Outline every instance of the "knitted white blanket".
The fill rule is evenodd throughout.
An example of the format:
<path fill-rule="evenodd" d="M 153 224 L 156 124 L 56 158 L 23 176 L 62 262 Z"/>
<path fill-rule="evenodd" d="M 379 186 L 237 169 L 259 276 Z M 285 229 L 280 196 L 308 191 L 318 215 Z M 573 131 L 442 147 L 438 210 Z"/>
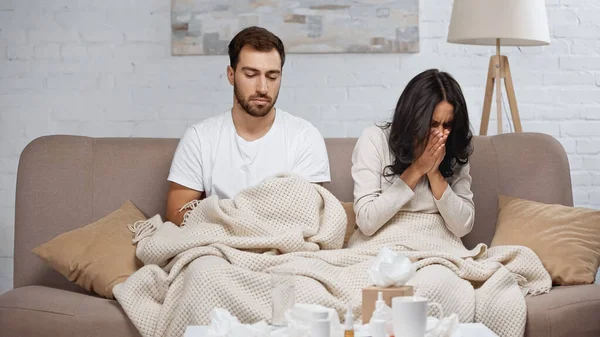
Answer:
<path fill-rule="evenodd" d="M 371 285 L 367 271 L 383 244 L 416 260 L 419 271 L 409 283 L 415 285 L 416 292 L 442 304 L 446 314 L 457 312 L 462 322 L 482 322 L 501 336 L 523 336 L 526 314 L 524 293 L 540 294 L 550 290 L 551 280 L 538 258 L 531 250 L 521 247 L 498 247 L 488 250 L 483 244 L 471 251 L 466 250 L 460 241 L 448 231 L 439 215 L 400 213 L 368 240 L 357 234 L 352 239 L 350 248 L 341 250 L 346 224 L 346 215 L 339 201 L 324 188 L 294 176 L 278 176 L 266 180 L 258 186 L 244 190 L 231 200 L 219 200 L 213 197 L 191 204 L 182 228 L 161 220 L 159 215 L 135 225 L 137 248 L 136 255 L 146 264 L 124 283 L 115 286 L 113 293 L 143 337 L 182 336 L 187 325 L 206 325 L 210 322 L 209 312 L 216 307 L 225 308 L 246 324 L 271 319 L 271 289 L 269 272 L 292 270 L 295 274 L 295 294 L 297 303 L 315 303 L 336 309 L 342 320 L 347 303 L 351 303 L 356 317 L 361 311 L 361 288 Z"/>

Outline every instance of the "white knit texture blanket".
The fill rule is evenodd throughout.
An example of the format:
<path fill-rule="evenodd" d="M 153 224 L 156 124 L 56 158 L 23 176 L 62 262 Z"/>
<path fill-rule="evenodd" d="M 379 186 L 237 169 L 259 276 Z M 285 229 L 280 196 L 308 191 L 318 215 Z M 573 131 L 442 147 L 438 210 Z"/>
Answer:
<path fill-rule="evenodd" d="M 258 186 L 246 189 L 230 200 L 218 200 L 215 196 L 191 204 L 182 227 L 161 220 L 159 215 L 135 225 L 136 254 L 145 265 L 121 284 L 115 286 L 112 292 L 143 337 L 183 336 L 187 325 L 206 325 L 210 323 L 210 311 L 216 307 L 225 308 L 246 324 L 271 319 L 271 293 L 270 272 L 293 271 L 295 275 L 295 295 L 297 303 L 314 303 L 336 309 L 342 320 L 347 304 L 351 302 L 355 317 L 360 317 L 362 288 L 372 285 L 366 272 L 384 245 L 411 257 L 417 264 L 418 272 L 408 283 L 415 286 L 416 293 L 442 304 L 445 314 L 458 313 L 461 322 L 482 322 L 501 337 L 523 336 L 526 316 L 525 293 L 540 294 L 550 291 L 551 279 L 534 252 L 524 247 L 496 247 L 488 250 L 483 244 L 470 251 L 446 228 L 442 218 L 435 214 L 399 213 L 375 235 L 368 239 L 359 234 L 353 236 L 349 247 L 341 250 L 346 226 L 346 215 L 339 201 L 326 189 L 295 176 L 281 175 L 266 180 Z"/>

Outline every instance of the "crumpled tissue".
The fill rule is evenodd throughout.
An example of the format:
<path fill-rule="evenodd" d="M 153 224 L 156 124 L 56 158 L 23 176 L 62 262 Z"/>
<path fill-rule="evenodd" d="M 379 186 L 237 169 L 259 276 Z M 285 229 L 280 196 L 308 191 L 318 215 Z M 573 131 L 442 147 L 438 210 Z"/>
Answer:
<path fill-rule="evenodd" d="M 434 317 L 427 317 L 427 332 L 425 337 L 463 337 L 458 328 L 459 324 L 458 314 L 453 313 L 451 315 L 438 319 Z"/>
<path fill-rule="evenodd" d="M 249 325 L 240 323 L 237 317 L 230 314 L 227 310 L 219 308 L 214 308 L 211 312 L 211 322 L 205 335 L 205 337 L 234 337 L 238 336 L 251 337 L 261 337 L 270 336 L 271 330 L 269 326 L 266 322 L 262 321 Z"/>
<path fill-rule="evenodd" d="M 373 284 L 378 287 L 397 287 L 405 285 L 416 273 L 416 267 L 409 258 L 404 255 L 393 251 L 387 247 L 383 247 L 380 251 L 373 265 L 369 268 L 368 273 Z"/>

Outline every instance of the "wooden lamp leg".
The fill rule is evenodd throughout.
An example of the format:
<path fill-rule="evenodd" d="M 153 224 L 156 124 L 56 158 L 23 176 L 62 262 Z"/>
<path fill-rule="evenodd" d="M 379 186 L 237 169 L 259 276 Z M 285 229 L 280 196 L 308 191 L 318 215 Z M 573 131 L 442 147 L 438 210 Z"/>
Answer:
<path fill-rule="evenodd" d="M 512 117 L 513 123 L 515 128 L 515 132 L 522 132 L 522 128 L 515 94 L 508 59 L 505 55 L 502 58 L 503 64 L 502 68 L 504 69 L 504 81 L 508 99 Z"/>
<path fill-rule="evenodd" d="M 498 134 L 502 134 L 502 124 L 501 85 L 500 80 L 504 79 L 505 86 L 515 130 L 515 132 L 522 132 L 522 128 L 518 110 L 517 103 L 508 60 L 507 56 L 495 55 L 490 58 L 483 107 L 480 129 L 480 135 L 487 135 L 488 127 L 490 116 L 492 99 L 494 92 L 494 84 L 496 87 L 496 95 L 498 130 Z M 499 49 L 497 45 L 497 53 L 499 53 Z"/>
<path fill-rule="evenodd" d="M 485 93 L 484 100 L 482 116 L 480 128 L 480 135 L 487 135 L 488 126 L 490 117 L 492 98 L 494 89 L 496 56 L 492 56 L 490 59 L 488 72 L 487 77 Z"/>
<path fill-rule="evenodd" d="M 501 87 L 501 80 L 502 76 L 500 71 L 503 70 L 500 53 L 500 39 L 496 39 L 496 62 L 497 60 L 495 72 L 496 82 L 496 95 L 497 117 L 497 126 L 498 134 L 503 134 L 502 117 L 502 103 L 501 98 L 502 100 Z"/>

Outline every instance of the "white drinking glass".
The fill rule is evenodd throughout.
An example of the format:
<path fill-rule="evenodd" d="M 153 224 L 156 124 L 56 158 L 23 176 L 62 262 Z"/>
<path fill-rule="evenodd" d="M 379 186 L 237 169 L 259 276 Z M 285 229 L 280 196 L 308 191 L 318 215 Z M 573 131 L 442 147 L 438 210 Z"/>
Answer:
<path fill-rule="evenodd" d="M 288 319 L 286 313 L 291 310 L 295 304 L 295 273 L 290 271 L 278 271 L 270 273 L 271 284 L 272 308 L 272 320 L 271 324 L 275 327 L 280 327 L 288 325 Z"/>
<path fill-rule="evenodd" d="M 433 306 L 437 308 L 439 313 L 439 324 L 444 316 L 442 307 L 439 303 L 431 302 L 426 298 L 417 296 L 402 296 L 392 298 L 392 311 L 393 331 L 395 336 L 410 337 L 424 337 L 425 333 L 436 328 L 437 326 L 428 330 L 426 329 L 427 321 L 427 314 L 428 306 Z"/>

